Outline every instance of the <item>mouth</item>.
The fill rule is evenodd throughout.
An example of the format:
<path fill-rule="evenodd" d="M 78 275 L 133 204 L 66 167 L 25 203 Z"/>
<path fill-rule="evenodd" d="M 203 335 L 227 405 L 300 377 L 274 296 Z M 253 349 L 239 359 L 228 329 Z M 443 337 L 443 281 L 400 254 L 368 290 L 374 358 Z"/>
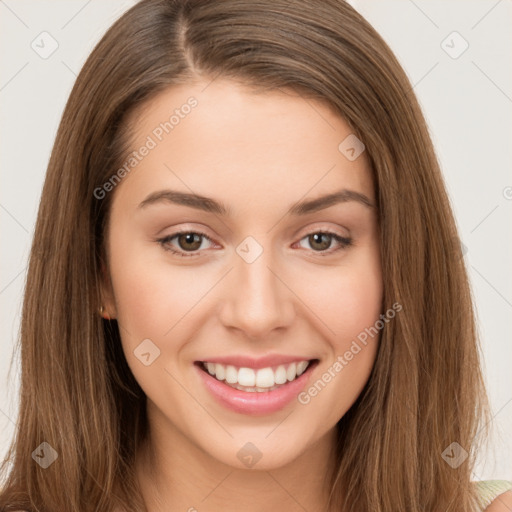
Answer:
<path fill-rule="evenodd" d="M 272 391 L 294 381 L 308 370 L 318 359 L 311 360 L 303 360 L 286 364 L 256 369 L 203 361 L 195 362 L 199 367 L 217 380 L 237 390 L 248 392 L 267 392 Z"/>
<path fill-rule="evenodd" d="M 196 361 L 194 364 L 201 370 L 217 381 L 231 388 L 248 393 L 268 393 L 281 388 L 285 387 L 291 383 L 296 381 L 303 375 L 309 373 L 312 369 L 320 361 L 317 359 L 304 359 L 285 364 L 281 364 L 262 368 L 240 367 L 233 365 L 207 361 Z"/>

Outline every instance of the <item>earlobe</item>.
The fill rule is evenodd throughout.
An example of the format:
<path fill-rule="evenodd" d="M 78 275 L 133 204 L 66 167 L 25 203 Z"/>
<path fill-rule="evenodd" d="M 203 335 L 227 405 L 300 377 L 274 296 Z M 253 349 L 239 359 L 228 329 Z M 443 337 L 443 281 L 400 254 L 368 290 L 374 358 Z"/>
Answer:
<path fill-rule="evenodd" d="M 99 314 L 105 319 L 108 320 L 114 319 L 116 315 L 115 303 L 113 299 L 113 290 L 109 271 L 102 257 L 101 262 L 100 289 L 101 297 L 101 303 L 98 309 Z"/>
<path fill-rule="evenodd" d="M 103 306 L 100 306 L 99 308 L 99 312 L 103 319 L 109 320 L 111 319 L 109 315 L 105 310 Z"/>

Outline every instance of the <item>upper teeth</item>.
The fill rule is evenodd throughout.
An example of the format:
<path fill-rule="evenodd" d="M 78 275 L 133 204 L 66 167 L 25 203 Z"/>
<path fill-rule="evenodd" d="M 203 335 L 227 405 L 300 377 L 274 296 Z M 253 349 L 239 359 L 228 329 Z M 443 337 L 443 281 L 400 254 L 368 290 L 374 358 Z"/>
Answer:
<path fill-rule="evenodd" d="M 293 380 L 305 371 L 310 361 L 303 360 L 299 362 L 286 365 L 280 365 L 276 367 L 268 367 L 255 370 L 255 369 L 244 367 L 238 368 L 234 366 L 208 362 L 203 363 L 208 372 L 218 380 L 225 381 L 229 384 L 236 384 L 247 387 L 266 388 L 270 388 Z"/>

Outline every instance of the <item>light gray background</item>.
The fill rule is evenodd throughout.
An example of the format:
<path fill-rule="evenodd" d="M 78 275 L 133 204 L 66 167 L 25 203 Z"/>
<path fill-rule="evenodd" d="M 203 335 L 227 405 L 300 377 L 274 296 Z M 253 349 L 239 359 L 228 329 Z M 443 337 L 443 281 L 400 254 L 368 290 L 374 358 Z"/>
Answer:
<path fill-rule="evenodd" d="M 494 442 L 489 453 L 481 453 L 474 479 L 502 478 L 512 480 L 512 345 L 511 341 L 512 285 L 511 279 L 512 245 L 512 177 L 510 172 L 512 160 L 512 61 L 511 0 L 450 1 L 444 0 L 351 0 L 351 4 L 368 19 L 393 49 L 409 76 L 425 113 L 453 203 L 462 242 L 467 248 L 465 260 L 470 273 L 481 335 L 486 378 L 493 409 Z M 0 128 L 0 231 L 1 235 L 0 302 L 0 457 L 5 453 L 17 420 L 18 361 L 15 357 L 10 376 L 8 372 L 18 331 L 27 260 L 45 171 L 62 111 L 76 76 L 93 46 L 117 17 L 136 2 L 132 0 L 117 1 L 95 0 L 0 0 L 0 105 L 1 109 Z M 50 49 L 50 39 L 41 40 L 43 30 L 58 42 L 58 49 L 45 60 L 30 47 L 33 40 L 42 49 Z M 469 48 L 457 58 L 453 58 L 463 47 L 465 39 Z"/>

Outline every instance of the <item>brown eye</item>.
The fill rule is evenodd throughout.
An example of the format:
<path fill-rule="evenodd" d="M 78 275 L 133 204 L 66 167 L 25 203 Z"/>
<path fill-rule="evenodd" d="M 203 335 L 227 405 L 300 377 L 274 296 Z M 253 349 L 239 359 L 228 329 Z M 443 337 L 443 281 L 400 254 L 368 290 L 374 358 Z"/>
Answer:
<path fill-rule="evenodd" d="M 306 240 L 312 250 L 322 256 L 327 256 L 340 250 L 345 249 L 352 245 L 352 238 L 343 237 L 333 232 L 326 232 L 321 231 L 317 232 L 311 233 L 300 240 Z M 331 249 L 331 243 L 334 241 L 338 243 L 338 247 Z"/>
<path fill-rule="evenodd" d="M 203 241 L 205 240 L 211 243 L 212 241 L 206 234 L 198 232 L 186 231 L 182 231 L 157 240 L 157 241 L 165 250 L 184 257 L 198 256 Z M 176 239 L 176 243 L 172 242 Z"/>
<path fill-rule="evenodd" d="M 186 251 L 193 251 L 198 250 L 201 245 L 202 240 L 201 239 L 201 235 L 196 233 L 187 233 L 183 234 L 177 235 L 177 239 L 179 247 Z"/>
<path fill-rule="evenodd" d="M 322 251 L 327 249 L 330 247 L 332 239 L 332 235 L 325 233 L 315 233 L 308 236 L 308 241 L 309 239 L 310 244 L 313 249 Z"/>

